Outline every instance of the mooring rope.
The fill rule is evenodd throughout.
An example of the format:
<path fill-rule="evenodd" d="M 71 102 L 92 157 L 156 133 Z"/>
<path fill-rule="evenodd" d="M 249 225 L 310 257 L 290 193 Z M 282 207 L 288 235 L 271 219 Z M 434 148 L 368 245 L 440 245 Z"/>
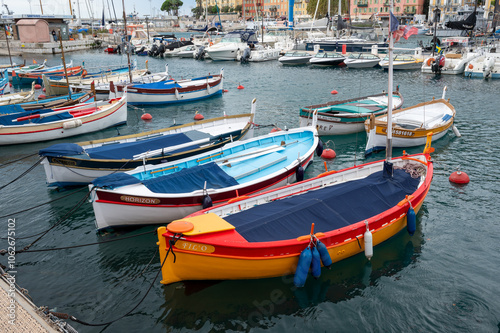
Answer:
<path fill-rule="evenodd" d="M 0 168 L 22 160 L 33 156 L 38 155 L 38 152 L 34 153 L 14 160 L 11 160 L 5 163 L 0 164 Z"/>
<path fill-rule="evenodd" d="M 113 242 L 124 240 L 141 236 L 148 234 L 155 234 L 156 232 L 156 228 L 155 230 L 141 233 L 134 235 L 126 236 L 118 238 L 103 241 L 84 244 L 75 245 L 63 247 L 55 248 L 38 249 L 32 250 L 26 250 L 23 249 L 15 252 L 17 253 L 40 252 L 44 252 L 62 250 L 77 248 L 89 246 L 94 245 L 98 245 Z M 3 255 L 6 253 L 6 250 L 0 250 L 0 254 Z M 32 245 L 31 243 L 30 246 Z"/>
<path fill-rule="evenodd" d="M 86 189 L 86 187 L 83 187 L 79 189 L 60 197 L 43 203 L 37 205 L 29 208 L 25 209 L 12 213 L 7 214 L 2 216 L 0 216 L 0 219 L 10 216 L 15 215 L 40 207 L 57 201 L 72 195 Z M 6 238 L 0 237 L 0 239 L 8 239 Z M 18 237 L 17 237 L 16 239 L 23 239 Z"/>
<path fill-rule="evenodd" d="M 90 190 L 85 196 L 58 221 L 51 227 L 43 232 L 39 233 L 40 236 L 28 245 L 23 248 L 22 250 L 16 251 L 16 253 L 21 253 L 27 250 L 42 238 L 51 230 L 63 222 L 68 218 L 79 208 L 84 204 L 92 192 Z"/>
<path fill-rule="evenodd" d="M 26 175 L 34 169 L 40 164 L 44 157 L 41 157 L 37 162 L 20 175 L 11 181 L 4 185 L 0 187 L 0 190 L 4 189 L 6 187 L 11 184 L 20 179 Z"/>
<path fill-rule="evenodd" d="M 174 256 L 174 263 L 175 261 L 175 254 L 173 250 L 173 245 L 175 245 L 176 241 L 182 237 L 182 234 L 174 234 L 173 238 L 169 242 L 169 248 L 163 261 L 158 271 L 149 287 L 144 295 L 140 300 L 133 308 L 123 315 L 110 321 L 103 323 L 90 323 L 86 322 L 68 314 L 49 311 L 49 313 L 62 319 L 69 319 L 79 323 L 86 326 L 106 326 L 111 324 L 131 314 L 145 299 L 151 290 L 155 283 L 170 253 Z"/>

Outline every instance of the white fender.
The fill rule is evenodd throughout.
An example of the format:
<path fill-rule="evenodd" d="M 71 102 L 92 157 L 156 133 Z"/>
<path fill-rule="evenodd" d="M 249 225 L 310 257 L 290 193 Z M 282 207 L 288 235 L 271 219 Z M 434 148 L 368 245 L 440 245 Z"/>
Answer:
<path fill-rule="evenodd" d="M 372 234 L 369 229 L 368 222 L 369 221 L 365 220 L 366 230 L 364 234 L 364 241 L 365 251 L 365 255 L 369 261 L 373 256 L 373 241 Z"/>

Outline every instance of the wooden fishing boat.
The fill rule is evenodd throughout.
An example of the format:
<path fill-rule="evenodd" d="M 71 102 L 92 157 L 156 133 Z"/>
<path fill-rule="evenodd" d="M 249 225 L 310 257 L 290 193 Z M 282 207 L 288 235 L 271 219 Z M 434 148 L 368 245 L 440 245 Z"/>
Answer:
<path fill-rule="evenodd" d="M 393 147 L 398 148 L 413 147 L 425 144 L 428 134 L 432 132 L 434 141 L 439 139 L 445 135 L 450 127 L 452 128 L 456 112 L 454 107 L 449 102 L 449 100 L 444 100 L 446 88 L 445 86 L 442 98 L 426 102 L 420 103 L 414 106 L 393 111 L 393 123 L 392 127 Z M 387 115 L 376 116 L 378 117 L 373 116 L 365 121 L 365 128 L 368 137 L 365 152 L 365 157 L 374 152 L 385 150 L 387 133 Z M 459 132 L 454 127 L 454 131 Z"/>
<path fill-rule="evenodd" d="M 171 104 L 176 103 L 190 102 L 198 100 L 222 95 L 223 87 L 223 75 L 224 71 L 222 68 L 220 74 L 216 75 L 210 75 L 193 79 L 169 80 L 164 80 L 159 82 L 136 84 L 127 84 L 128 103 L 135 105 Z M 125 86 L 117 84 L 118 95 L 122 92 Z"/>
<path fill-rule="evenodd" d="M 158 229 L 158 242 L 162 274 L 162 283 L 167 284 L 185 280 L 214 280 L 267 278 L 294 274 L 295 287 L 304 287 L 310 268 L 315 278 L 321 275 L 321 265 L 328 266 L 364 251 L 369 260 L 373 255 L 373 245 L 378 245 L 396 234 L 406 227 L 411 236 L 416 231 L 416 215 L 428 193 L 433 176 L 433 165 L 429 154 L 434 150 L 429 146 L 433 134 L 429 134 L 427 144 L 422 154 L 392 158 L 389 148 L 385 160 L 363 164 L 339 171 L 328 171 L 314 178 L 252 196 L 239 196 L 222 205 L 206 209 Z M 389 128 L 392 109 L 392 93 L 388 97 Z M 389 69 L 389 91 L 393 91 L 391 62 Z M 393 41 L 392 34 L 389 41 L 389 56 L 392 56 Z M 392 138 L 389 134 L 387 140 L 390 148 Z"/>
<path fill-rule="evenodd" d="M 111 83 L 123 85 L 130 83 L 130 76 L 130 73 L 120 74 L 104 77 L 101 79 L 91 80 L 80 80 L 76 79 L 70 82 L 70 86 L 73 92 L 92 91 L 91 84 L 93 80 L 95 83 L 94 89 L 98 100 L 108 99 L 111 95 L 113 98 L 117 96 L 115 90 L 111 91 Z M 131 70 L 132 82 L 138 84 L 161 82 L 165 81 L 169 79 L 168 69 L 168 65 L 165 65 L 165 72 L 151 73 L 147 69 Z M 52 83 L 49 79 L 49 85 L 52 89 Z M 62 82 L 63 86 L 66 83 Z"/>
<path fill-rule="evenodd" d="M 55 96 L 56 95 L 63 95 L 68 93 L 68 82 L 70 86 L 75 85 L 85 87 L 90 91 L 90 86 L 94 81 L 94 87 L 102 83 L 117 82 L 125 82 L 129 77 L 128 66 L 121 66 L 111 69 L 105 69 L 89 73 L 85 68 L 80 76 L 70 76 L 67 80 L 64 76 L 60 77 L 52 76 L 49 77 L 45 75 L 42 76 L 43 85 L 46 90 L 47 95 Z M 135 60 L 130 72 L 134 78 L 138 78 L 142 76 L 147 75 L 148 69 L 136 69 L 137 65 Z M 106 99 L 109 95 L 109 90 L 102 99 Z M 82 91 L 84 89 L 80 89 L 78 92 Z"/>
<path fill-rule="evenodd" d="M 55 97 L 44 99 L 39 99 L 29 102 L 20 103 L 15 106 L 10 105 L 6 105 L 0 106 L 0 114 L 9 114 L 26 111 L 42 109 L 53 108 L 65 107 L 75 105 L 80 103 L 84 103 L 93 101 L 93 93 L 79 93 L 75 94 Z"/>
<path fill-rule="evenodd" d="M 97 230 L 109 227 L 167 223 L 208 206 L 213 202 L 218 203 L 224 202 L 238 195 L 248 195 L 292 183 L 297 179 L 301 180 L 304 170 L 312 160 L 318 141 L 317 131 L 314 126 L 281 131 L 239 142 L 234 142 L 214 151 L 173 162 L 156 165 L 146 165 L 125 173 L 117 173 L 96 179 L 89 185 L 96 221 Z"/>
<path fill-rule="evenodd" d="M 44 141 L 63 138 L 96 131 L 109 127 L 126 123 L 127 117 L 127 110 L 126 95 L 121 98 L 107 101 L 86 103 L 68 107 L 19 112 L 12 114 L 0 116 L 0 145 L 18 144 L 32 142 Z"/>
<path fill-rule="evenodd" d="M 304 249 L 320 242 L 324 245 L 333 264 L 366 250 L 366 230 L 370 231 L 374 245 L 378 245 L 407 227 L 407 216 L 410 201 L 415 213 L 419 210 L 428 192 L 433 174 L 433 167 L 429 154 L 419 154 L 392 159 L 393 168 L 384 161 L 373 162 L 338 171 L 328 172 L 317 177 L 250 197 L 240 196 L 226 203 L 200 211 L 158 229 L 158 242 L 162 272 L 161 283 L 166 284 L 187 280 L 218 280 L 267 278 L 294 274 L 299 264 L 299 258 Z M 308 235 L 312 222 L 314 226 L 314 235 Z M 416 179 L 411 174 L 419 174 Z"/>
<path fill-rule="evenodd" d="M 341 135 L 350 134 L 363 131 L 365 120 L 369 118 L 372 114 L 376 116 L 387 113 L 387 108 L 388 94 L 384 92 L 383 93 L 340 101 L 334 101 L 323 104 L 308 106 L 301 108 L 299 114 L 300 126 L 309 126 L 312 122 L 313 111 L 318 110 L 318 131 L 319 135 Z M 403 103 L 403 98 L 399 90 L 393 92 L 394 109 L 400 108 Z"/>
<path fill-rule="evenodd" d="M 67 67 L 65 72 L 64 68 L 61 68 L 53 70 L 49 70 L 37 72 L 21 73 L 12 70 L 12 78 L 13 84 L 21 85 L 26 84 L 30 84 L 34 82 L 38 84 L 43 84 L 42 76 L 44 75 L 54 77 L 63 77 L 67 75 L 68 77 L 75 76 L 80 76 L 83 72 L 83 66 L 77 66 L 75 67 Z"/>
<path fill-rule="evenodd" d="M 178 160 L 210 151 L 221 147 L 228 143 L 240 140 L 244 137 L 253 137 L 253 124 L 255 112 L 255 99 L 253 100 L 251 113 L 213 118 L 143 133 L 78 143 L 57 144 L 39 151 L 39 155 L 44 157 L 41 163 L 44 167 L 48 186 L 66 186 L 85 185 L 96 178 L 118 172 L 129 171 L 144 164 L 154 165 Z"/>
<path fill-rule="evenodd" d="M 10 78 L 12 75 L 12 71 L 14 70 L 18 72 L 21 72 L 26 73 L 31 71 L 42 70 L 46 68 L 46 60 L 47 62 L 46 58 L 42 64 L 38 64 L 34 61 L 35 62 L 31 65 L 26 66 L 25 63 L 23 66 L 19 67 L 16 66 L 8 68 L 8 74 Z"/>
<path fill-rule="evenodd" d="M 35 98 L 35 83 L 33 83 L 30 91 L 23 92 L 19 92 L 7 94 L 0 96 L 0 106 L 17 104 L 19 103 L 23 103 L 33 101 Z"/>

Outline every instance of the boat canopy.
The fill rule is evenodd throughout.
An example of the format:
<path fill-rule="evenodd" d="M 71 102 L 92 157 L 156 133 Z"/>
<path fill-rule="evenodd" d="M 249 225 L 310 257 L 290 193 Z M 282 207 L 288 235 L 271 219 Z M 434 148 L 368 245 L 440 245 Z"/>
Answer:
<path fill-rule="evenodd" d="M 183 87 L 173 80 L 167 80 L 169 81 L 164 81 L 148 83 L 138 84 L 134 84 L 133 86 L 129 86 L 129 88 L 133 88 L 152 89 L 166 89 L 181 88 Z"/>
<path fill-rule="evenodd" d="M 206 181 L 206 188 L 217 189 L 238 185 L 239 183 L 225 172 L 214 162 L 210 162 L 210 163 L 183 169 L 175 173 L 163 176 L 157 177 L 142 181 L 143 184 L 151 191 L 155 193 L 187 193 L 203 189 Z"/>
<path fill-rule="evenodd" d="M 414 193 L 418 186 L 420 178 L 414 178 L 408 173 L 401 169 L 394 169 L 393 177 L 384 177 L 382 170 L 365 178 L 351 181 L 302 194 L 256 206 L 248 210 L 227 216 L 224 219 L 236 228 L 237 232 L 249 242 L 268 242 L 293 239 L 307 234 L 310 228 L 310 223 L 315 223 L 315 232 L 329 232 L 364 220 L 381 213 L 396 205 L 408 195 Z"/>
<path fill-rule="evenodd" d="M 106 144 L 99 147 L 91 148 L 85 150 L 88 155 L 92 158 L 99 159 L 132 159 L 136 155 L 141 154 L 148 151 L 152 151 L 177 145 L 187 143 L 192 141 L 185 133 L 178 133 L 177 134 L 165 135 L 153 138 L 145 138 L 142 140 L 117 144 Z M 166 153 L 164 154 L 167 155 L 187 150 L 194 149 L 193 145 L 180 149 Z"/>
<path fill-rule="evenodd" d="M 39 155 L 42 156 L 58 157 L 72 155 L 78 155 L 84 152 L 83 148 L 79 145 L 74 143 L 59 143 L 61 144 L 56 144 L 46 148 L 39 150 Z"/>

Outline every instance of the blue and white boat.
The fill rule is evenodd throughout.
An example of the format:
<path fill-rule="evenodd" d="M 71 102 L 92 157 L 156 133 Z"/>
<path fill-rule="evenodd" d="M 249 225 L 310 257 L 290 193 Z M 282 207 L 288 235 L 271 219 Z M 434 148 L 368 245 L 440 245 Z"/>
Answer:
<path fill-rule="evenodd" d="M 97 230 L 109 227 L 166 223 L 207 207 L 214 203 L 225 202 L 237 196 L 250 195 L 302 180 L 304 170 L 311 162 L 319 141 L 315 124 L 310 127 L 275 132 L 251 139 L 232 143 L 213 151 L 177 161 L 158 165 L 146 165 L 125 173 L 117 173 L 95 179 L 90 186 L 92 202 L 96 219 Z"/>
<path fill-rule="evenodd" d="M 177 80 L 171 79 L 158 82 L 121 85 L 117 85 L 118 97 L 123 91 L 125 86 L 127 87 L 128 103 L 132 105 L 143 105 L 166 104 L 189 102 L 216 96 L 221 96 L 223 91 L 223 75 L 224 71 L 222 68 L 220 74 L 216 75 L 209 75 L 204 77 L 200 77 L 192 79 L 185 79 Z"/>

